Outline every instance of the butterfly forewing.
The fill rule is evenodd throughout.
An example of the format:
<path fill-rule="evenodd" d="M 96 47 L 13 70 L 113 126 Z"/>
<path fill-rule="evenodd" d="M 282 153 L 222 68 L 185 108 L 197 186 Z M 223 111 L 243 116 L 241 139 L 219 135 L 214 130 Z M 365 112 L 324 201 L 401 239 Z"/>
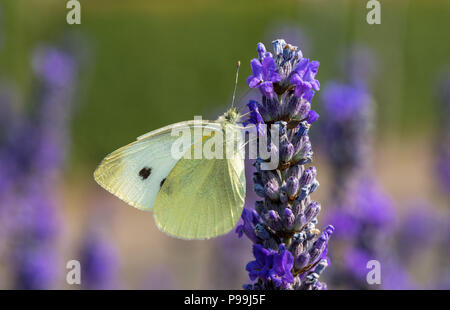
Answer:
<path fill-rule="evenodd" d="M 138 140 L 119 149 L 110 154 L 103 160 L 94 173 L 95 180 L 104 188 L 122 200 L 135 207 L 142 210 L 152 210 L 157 195 L 166 178 L 179 159 L 172 156 L 171 151 L 172 145 L 180 136 L 172 135 L 173 129 L 188 129 L 192 134 L 191 144 L 194 144 L 194 128 L 210 127 L 207 122 L 201 123 L 190 121 L 179 123 L 159 129 L 139 137 Z M 190 149 L 190 144 L 185 146 Z"/>

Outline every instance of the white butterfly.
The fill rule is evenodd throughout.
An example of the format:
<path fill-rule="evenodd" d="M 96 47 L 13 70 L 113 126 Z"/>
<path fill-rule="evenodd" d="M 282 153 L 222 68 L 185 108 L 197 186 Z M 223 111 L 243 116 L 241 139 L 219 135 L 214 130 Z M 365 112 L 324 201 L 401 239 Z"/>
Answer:
<path fill-rule="evenodd" d="M 190 121 L 173 124 L 151 132 L 140 137 L 135 141 L 111 153 L 103 160 L 94 173 L 94 178 L 101 186 L 127 203 L 141 210 L 152 211 L 158 228 L 172 236 L 185 239 L 203 239 L 218 236 L 228 232 L 237 224 L 243 209 L 246 187 L 245 182 L 244 157 L 241 152 L 242 148 L 238 147 L 238 151 L 225 158 L 200 159 L 176 158 L 172 155 L 172 146 L 179 137 L 171 134 L 175 129 L 188 129 L 192 134 L 196 128 L 206 129 L 206 132 L 221 134 L 225 131 L 237 133 L 241 128 L 236 122 L 240 116 L 236 109 L 232 108 L 216 121 Z M 191 153 L 196 146 L 205 146 L 214 134 L 205 134 L 198 138 L 194 135 L 185 151 Z"/>

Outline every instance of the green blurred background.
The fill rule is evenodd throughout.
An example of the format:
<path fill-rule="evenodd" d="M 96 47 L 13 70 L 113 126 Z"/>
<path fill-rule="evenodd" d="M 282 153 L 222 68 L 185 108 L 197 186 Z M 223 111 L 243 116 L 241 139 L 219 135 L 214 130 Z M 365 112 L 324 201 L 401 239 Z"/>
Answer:
<path fill-rule="evenodd" d="M 249 59 L 254 56 L 256 43 L 262 41 L 268 44 L 268 32 L 284 24 L 298 27 L 311 43 L 305 56 L 321 61 L 319 78 L 323 85 L 330 78 L 339 78 L 337 59 L 344 49 L 356 42 L 373 48 L 379 58 L 379 72 L 375 87 L 375 96 L 379 104 L 378 117 L 382 134 L 414 135 L 432 128 L 437 111 L 433 99 L 433 85 L 437 79 L 436 72 L 449 65 L 450 43 L 446 29 L 450 29 L 450 1 L 382 1 L 382 25 L 367 25 L 366 20 L 366 1 L 339 0 L 335 1 L 265 1 L 204 0 L 186 1 L 177 0 L 163 1 L 110 1 L 106 0 L 82 1 L 82 25 L 68 25 L 65 20 L 67 11 L 64 1 L 2 0 L 2 21 L 5 31 L 5 41 L 0 56 L 1 77 L 13 80 L 24 94 L 28 94 L 32 82 L 29 61 L 30 50 L 40 42 L 59 41 L 73 34 L 81 37 L 90 59 L 87 66 L 81 71 L 81 87 L 77 95 L 82 104 L 74 120 L 73 162 L 93 166 L 107 153 L 131 140 L 136 136 L 166 124 L 216 112 L 218 107 L 226 108 L 230 102 L 236 60 L 242 60 L 242 66 L 239 92 L 246 90 L 245 78 L 249 73 Z"/>

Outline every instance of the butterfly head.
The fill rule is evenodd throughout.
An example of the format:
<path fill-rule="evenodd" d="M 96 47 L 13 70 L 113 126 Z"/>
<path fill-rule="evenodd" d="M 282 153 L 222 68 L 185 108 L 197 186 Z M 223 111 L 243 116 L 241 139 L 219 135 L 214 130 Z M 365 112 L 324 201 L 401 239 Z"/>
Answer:
<path fill-rule="evenodd" d="M 218 119 L 219 122 L 224 123 L 231 123 L 233 124 L 237 123 L 237 122 L 241 116 L 240 114 L 235 107 L 234 107 L 230 109 L 221 116 Z"/>

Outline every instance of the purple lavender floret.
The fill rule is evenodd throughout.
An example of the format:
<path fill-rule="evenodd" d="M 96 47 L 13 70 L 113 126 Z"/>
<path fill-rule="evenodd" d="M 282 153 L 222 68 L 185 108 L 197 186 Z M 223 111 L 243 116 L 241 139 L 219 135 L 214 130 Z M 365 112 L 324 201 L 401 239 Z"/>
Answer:
<path fill-rule="evenodd" d="M 255 233 L 255 229 L 256 225 L 260 224 L 261 220 L 257 212 L 253 209 L 246 209 L 245 207 L 241 216 L 242 220 L 242 223 L 237 226 L 236 231 L 240 239 L 244 233 L 251 241 L 255 243 L 258 242 L 258 238 L 256 234 Z"/>
<path fill-rule="evenodd" d="M 295 85 L 295 95 L 299 98 L 305 99 L 307 101 L 311 101 L 316 91 L 320 90 L 320 85 L 319 81 L 314 78 L 317 73 L 319 65 L 319 62 L 315 61 L 311 61 L 303 58 L 299 63 L 290 78 L 290 82 Z"/>
<path fill-rule="evenodd" d="M 312 160 L 313 153 L 308 134 L 312 124 L 318 119 L 319 115 L 311 109 L 311 100 L 315 92 L 320 89 L 320 84 L 315 78 L 320 63 L 305 58 L 297 47 L 291 45 L 280 39 L 273 41 L 273 55 L 267 51 L 263 43 L 258 43 L 257 48 L 258 57 L 252 60 L 251 65 L 253 73 L 247 81 L 251 88 L 259 88 L 261 92 L 260 101 L 252 100 L 247 104 L 250 111 L 247 124 L 264 125 L 278 124 L 279 145 L 269 144 L 269 150 L 279 156 L 280 163 L 276 170 L 266 170 L 262 168 L 263 160 L 259 159 L 254 163 L 256 170 L 253 177 L 255 194 L 262 199 L 255 202 L 255 209 L 243 209 L 242 222 L 236 229 L 239 237 L 246 236 L 253 242 L 253 252 L 255 259 L 247 264 L 246 268 L 252 283 L 244 285 L 244 289 L 280 289 L 284 290 L 301 289 L 326 289 L 326 285 L 317 280 L 329 263 L 327 256 L 328 241 L 335 228 L 329 224 L 321 233 L 316 227 L 318 215 L 322 206 L 311 198 L 311 194 L 318 188 L 319 184 L 316 178 L 317 172 L 314 166 L 307 166 Z M 265 134 L 270 142 L 271 130 L 258 130 L 260 137 Z"/>
<path fill-rule="evenodd" d="M 281 244 L 278 252 L 271 249 L 266 249 L 262 246 L 258 244 L 253 244 L 253 253 L 255 257 L 255 260 L 248 263 L 245 269 L 249 272 L 249 276 L 252 281 L 259 279 L 263 279 L 266 284 L 270 283 L 278 288 L 286 289 L 294 282 L 294 278 L 291 272 L 293 265 L 293 256 L 290 251 L 287 250 L 284 244 Z"/>
<path fill-rule="evenodd" d="M 252 72 L 252 76 L 248 76 L 247 82 L 250 88 L 258 88 L 262 94 L 268 97 L 272 97 L 274 94 L 273 83 L 279 82 L 281 78 L 276 70 L 276 66 L 275 61 L 270 53 L 265 53 L 261 51 L 261 54 L 259 59 L 254 58 L 251 62 Z"/>

